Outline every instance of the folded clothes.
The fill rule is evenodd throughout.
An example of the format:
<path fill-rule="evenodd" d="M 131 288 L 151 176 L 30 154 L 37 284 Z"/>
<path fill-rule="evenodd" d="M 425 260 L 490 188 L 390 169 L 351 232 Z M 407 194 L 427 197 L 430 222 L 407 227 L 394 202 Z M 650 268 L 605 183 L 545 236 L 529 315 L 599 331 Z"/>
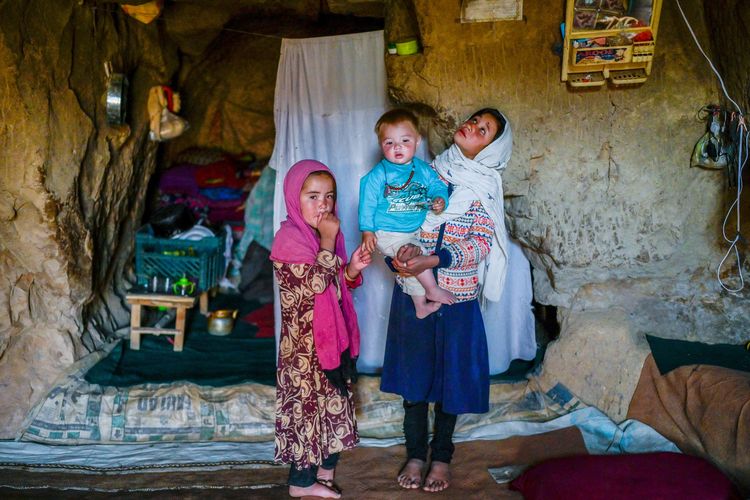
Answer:
<path fill-rule="evenodd" d="M 160 174 L 159 181 L 159 190 L 164 193 L 177 193 L 194 196 L 199 194 L 199 187 L 196 178 L 196 173 L 199 167 L 192 164 L 180 164 L 168 169 Z"/>
<path fill-rule="evenodd" d="M 204 188 L 200 189 L 200 194 L 208 198 L 213 201 L 230 200 L 241 200 L 245 197 L 247 193 L 240 189 L 225 187 L 216 187 L 212 188 Z"/>
<path fill-rule="evenodd" d="M 242 189 L 246 181 L 242 178 L 238 178 L 238 171 L 237 164 L 231 160 L 227 159 L 201 166 L 196 171 L 196 182 L 200 188 L 221 187 L 228 187 Z"/>

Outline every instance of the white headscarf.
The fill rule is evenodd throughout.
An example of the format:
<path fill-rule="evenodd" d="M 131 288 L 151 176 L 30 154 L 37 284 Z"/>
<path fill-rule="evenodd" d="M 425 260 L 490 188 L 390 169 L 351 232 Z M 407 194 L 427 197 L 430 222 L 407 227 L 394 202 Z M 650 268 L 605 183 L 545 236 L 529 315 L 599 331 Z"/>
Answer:
<path fill-rule="evenodd" d="M 495 230 L 490 252 L 478 269 L 481 301 L 499 301 L 507 269 L 507 250 L 508 240 L 504 220 L 503 190 L 501 174 L 506 167 L 512 153 L 512 131 L 510 123 L 504 115 L 505 125 L 503 133 L 476 155 L 474 159 L 467 158 L 455 143 L 434 159 L 432 164 L 437 173 L 454 185 L 454 189 L 450 197 L 447 209 L 438 216 L 429 211 L 423 226 L 426 230 L 431 231 L 442 223 L 455 219 L 465 214 L 474 201 L 479 200 L 495 224 Z"/>

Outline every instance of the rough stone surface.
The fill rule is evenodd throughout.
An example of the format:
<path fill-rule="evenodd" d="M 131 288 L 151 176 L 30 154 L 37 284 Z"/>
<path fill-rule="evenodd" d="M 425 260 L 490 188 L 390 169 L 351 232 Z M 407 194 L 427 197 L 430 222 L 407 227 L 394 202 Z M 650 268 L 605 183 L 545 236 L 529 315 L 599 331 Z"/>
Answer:
<path fill-rule="evenodd" d="M 713 276 L 725 249 L 719 225 L 733 199 L 721 173 L 687 169 L 690 151 L 706 125 L 695 119 L 697 109 L 720 99 L 714 78 L 695 47 L 672 2 L 665 2 L 653 72 L 647 83 L 635 88 L 573 92 L 560 81 L 560 59 L 553 51 L 565 2 L 524 2 L 524 21 L 459 24 L 460 3 L 453 0 L 385 1 L 386 42 L 415 36 L 423 47 L 420 54 L 408 57 L 386 56 L 389 90 L 395 102 L 413 106 L 424 119 L 433 151 L 442 151 L 457 123 L 475 108 L 496 105 L 509 116 L 515 131 L 514 155 L 506 175 L 508 228 L 524 246 L 533 265 L 536 300 L 560 307 L 561 339 L 551 347 L 544 371 L 615 417 L 622 416 L 643 359 L 643 333 L 713 342 L 744 340 L 749 313 L 747 289 L 737 296 L 722 293 Z M 101 343 L 106 335 L 129 323 L 123 297 L 131 271 L 133 235 L 142 218 L 148 184 L 160 161 L 192 144 L 269 155 L 273 138 L 272 102 L 280 39 L 378 29 L 378 23 L 321 16 L 322 3 L 263 0 L 167 2 L 163 18 L 147 26 L 127 16 L 114 3 L 65 0 L 0 1 L 0 277 L 0 355 L 0 384 L 6 404 L 0 407 L 0 439 L 14 437 L 26 413 L 67 366 Z M 731 93 L 747 106 L 747 2 L 719 0 L 706 6 L 706 20 L 716 27 L 709 38 Z M 146 99 L 150 86 L 169 83 L 180 89 L 191 129 L 182 138 L 161 147 L 147 139 Z M 106 124 L 104 61 L 130 78 L 129 118 L 124 126 Z M 682 1 L 701 42 L 708 42 L 701 1 Z M 379 3 L 355 0 L 329 2 L 331 12 L 361 15 Z M 737 280 L 731 264 L 721 271 L 726 280 Z"/>
<path fill-rule="evenodd" d="M 484 104 L 495 105 L 505 112 L 514 126 L 514 154 L 506 174 L 506 193 L 511 199 L 508 210 L 513 234 L 534 253 L 536 297 L 543 303 L 566 307 L 579 286 L 615 277 L 678 274 L 704 266 L 718 251 L 715 234 L 722 213 L 715 199 L 722 197 L 723 180 L 720 175 L 687 169 L 687 157 L 704 124 L 694 120 L 696 109 L 715 99 L 715 84 L 696 59 L 687 34 L 669 6 L 665 8 L 653 72 L 646 84 L 636 88 L 574 92 L 559 80 L 560 60 L 551 50 L 558 37 L 558 19 L 550 14 L 550 5 L 525 4 L 524 21 L 463 24 L 456 22 L 459 5 L 449 1 L 414 1 L 423 49 L 419 56 L 387 57 L 390 89 L 400 102 L 419 102 L 437 111 L 450 131 L 461 118 Z M 558 11 L 563 12 L 563 2 L 557 2 Z M 688 208 L 680 201 L 690 199 Z"/>
<path fill-rule="evenodd" d="M 0 150 L 4 151 L 0 174 L 0 272 L 0 306 L 9 314 L 0 321 L 0 377 L 5 404 L 0 409 L 0 438 L 13 437 L 30 407 L 41 398 L 65 367 L 100 343 L 104 335 L 127 321 L 127 312 L 121 305 L 113 309 L 108 306 L 122 294 L 124 268 L 129 265 L 133 230 L 143 211 L 143 195 L 155 163 L 155 146 L 146 141 L 145 97 L 147 88 L 163 80 L 176 61 L 176 54 L 162 51 L 157 28 L 138 26 L 117 9 L 91 9 L 78 2 L 18 1 L 0 3 L 0 117 Z M 107 126 L 104 107 L 107 82 L 102 65 L 109 59 L 115 71 L 128 74 L 133 92 L 128 125 Z"/>
<path fill-rule="evenodd" d="M 644 357 L 643 333 L 711 342 L 739 342 L 750 317 L 749 290 L 734 295 L 723 292 L 716 279 L 717 268 L 728 247 L 721 237 L 721 222 L 736 193 L 726 190 L 724 174 L 687 168 L 692 147 L 705 130 L 705 123 L 695 118 L 699 108 L 718 101 L 716 81 L 696 47 L 673 2 L 664 2 L 652 74 L 644 85 L 620 89 L 571 90 L 560 79 L 560 58 L 552 49 L 560 41 L 559 24 L 565 2 L 524 2 L 524 21 L 462 24 L 458 21 L 460 4 L 446 0 L 416 0 L 409 2 L 386 2 L 386 37 L 388 41 L 414 35 L 421 42 L 421 53 L 409 57 L 386 56 L 389 89 L 396 102 L 415 105 L 431 123 L 427 133 L 436 152 L 443 150 L 458 122 L 472 111 L 489 104 L 504 111 L 514 126 L 514 154 L 504 176 L 508 228 L 524 247 L 533 267 L 535 298 L 539 303 L 561 307 L 561 339 L 551 346 L 544 363 L 546 375 L 563 381 L 587 402 L 598 405 L 616 418 L 624 415 Z M 741 55 L 743 44 L 726 51 L 734 38 L 747 31 L 747 26 L 731 27 L 750 13 L 746 3 L 725 0 L 723 9 L 706 2 L 706 11 L 717 27 L 712 40 L 730 73 L 736 94 L 746 98 L 746 55 Z M 701 1 L 681 2 L 703 47 L 710 47 Z M 738 286 L 737 266 L 727 265 L 720 272 L 730 286 Z"/>
<path fill-rule="evenodd" d="M 750 299 L 718 294 L 711 288 L 698 286 L 688 280 L 640 278 L 636 279 L 616 280 L 588 285 L 580 288 L 569 308 L 560 308 L 561 332 L 559 339 L 548 346 L 543 365 L 543 377 L 550 385 L 557 381 L 562 382 L 583 401 L 599 408 L 617 422 L 624 418 L 637 383 L 644 359 L 650 351 L 645 338 L 646 334 L 667 338 L 698 341 L 710 343 L 740 343 L 746 340 L 747 311 L 750 307 Z"/>
<path fill-rule="evenodd" d="M 650 350 L 644 336 L 630 322 L 628 312 L 619 307 L 612 307 L 606 310 L 570 312 L 561 325 L 563 332 L 559 339 L 549 345 L 545 354 L 541 378 L 551 384 L 561 382 L 581 400 L 600 409 L 616 422 L 624 419 L 638 380 L 643 362 Z"/>
<path fill-rule="evenodd" d="M 179 88 L 185 104 L 182 114 L 191 125 L 183 135 L 165 145 L 168 155 L 172 157 L 181 151 L 193 146 L 216 148 L 235 154 L 251 152 L 261 158 L 269 158 L 272 152 L 275 135 L 273 108 L 276 74 L 282 40 L 276 35 L 253 35 L 231 31 L 220 33 L 206 53 L 189 69 Z M 258 29 L 247 27 L 243 31 L 254 32 Z"/>
<path fill-rule="evenodd" d="M 275 137 L 274 114 L 274 100 L 276 77 L 282 39 L 321 36 L 382 29 L 383 19 L 346 17 L 334 15 L 319 16 L 319 11 L 303 16 L 296 12 L 288 14 L 281 11 L 270 17 L 242 14 L 225 21 L 220 17 L 223 11 L 201 5 L 169 11 L 167 23 L 182 47 L 194 52 L 198 50 L 190 29 L 190 19 L 202 9 L 206 11 L 206 16 L 200 24 L 204 35 L 215 35 L 199 54 L 186 58 L 180 72 L 178 87 L 185 103 L 183 114 L 191 126 L 183 135 L 164 145 L 166 164 L 186 148 L 196 146 L 219 149 L 235 154 L 250 152 L 260 159 L 271 157 Z M 336 6 L 343 13 L 354 11 L 358 13 L 368 12 L 377 2 L 359 5 L 355 2 L 342 2 Z"/>

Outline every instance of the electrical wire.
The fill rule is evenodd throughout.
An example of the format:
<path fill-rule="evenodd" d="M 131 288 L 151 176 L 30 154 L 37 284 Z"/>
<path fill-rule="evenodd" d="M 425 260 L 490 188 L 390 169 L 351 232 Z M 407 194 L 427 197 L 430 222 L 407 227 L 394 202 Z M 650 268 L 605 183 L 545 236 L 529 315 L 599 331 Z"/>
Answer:
<path fill-rule="evenodd" d="M 727 98 L 735 107 L 740 115 L 745 115 L 740 107 L 729 95 L 726 89 L 723 79 L 708 56 L 703 49 L 698 40 L 683 10 L 679 0 L 675 0 L 681 15 L 697 47 L 709 64 L 719 81 L 724 94 Z"/>
<path fill-rule="evenodd" d="M 748 155 L 748 133 L 744 117 L 744 113 L 740 106 L 729 96 L 722 78 L 711 60 L 703 49 L 681 6 L 680 0 L 675 0 L 679 11 L 698 49 L 707 61 L 712 70 L 717 77 L 724 95 L 735 107 L 739 117 L 738 122 L 737 175 L 737 189 L 735 199 L 728 209 L 722 225 L 722 235 L 725 241 L 731 245 L 717 267 L 717 279 L 721 287 L 729 293 L 737 293 L 744 289 L 744 279 L 742 269 L 742 258 L 738 246 L 742 239 L 740 232 L 741 223 L 740 208 L 740 202 L 742 190 L 742 174 Z M 721 271 L 726 261 L 734 253 L 737 263 L 739 286 L 735 288 L 728 286 L 721 277 Z M 730 238 L 727 234 L 727 224 L 734 209 L 736 213 L 736 231 L 734 237 Z"/>

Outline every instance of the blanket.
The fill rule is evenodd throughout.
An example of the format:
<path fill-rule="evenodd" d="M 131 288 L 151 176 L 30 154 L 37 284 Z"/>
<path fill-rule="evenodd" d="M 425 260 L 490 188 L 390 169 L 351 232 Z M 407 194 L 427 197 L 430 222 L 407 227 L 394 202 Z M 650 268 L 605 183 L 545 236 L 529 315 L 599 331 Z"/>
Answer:
<path fill-rule="evenodd" d="M 746 495 L 750 494 L 750 373 L 716 366 L 702 365 L 681 366 L 662 376 L 652 355 L 648 355 L 626 417 L 636 419 L 650 426 L 677 445 L 683 452 L 703 457 L 711 461 L 733 479 Z"/>

